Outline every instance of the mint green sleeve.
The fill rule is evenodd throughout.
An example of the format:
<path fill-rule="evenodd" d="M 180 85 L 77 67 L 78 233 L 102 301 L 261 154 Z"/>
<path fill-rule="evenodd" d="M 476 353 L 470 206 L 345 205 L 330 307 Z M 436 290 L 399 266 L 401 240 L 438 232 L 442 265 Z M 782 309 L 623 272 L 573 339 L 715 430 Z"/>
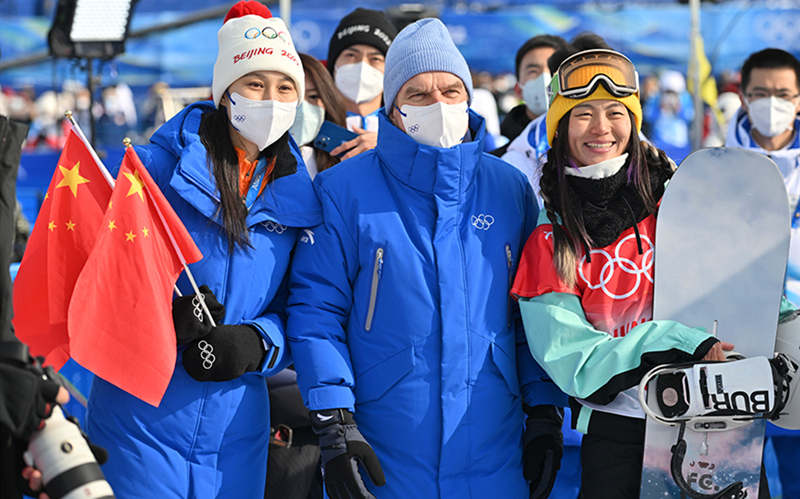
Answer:
<path fill-rule="evenodd" d="M 781 301 L 779 315 L 779 322 L 783 322 L 794 314 L 797 309 L 785 296 L 781 296 Z"/>
<path fill-rule="evenodd" d="M 558 386 L 569 395 L 600 404 L 608 404 L 620 392 L 637 385 L 645 373 L 656 365 L 702 359 L 717 340 L 700 329 L 688 327 L 673 321 L 656 321 L 646 322 L 632 328 L 626 336 L 615 338 L 605 332 L 595 329 L 586 318 L 578 296 L 572 294 L 551 292 L 531 298 L 520 298 L 519 302 L 528 344 L 533 356 Z"/>

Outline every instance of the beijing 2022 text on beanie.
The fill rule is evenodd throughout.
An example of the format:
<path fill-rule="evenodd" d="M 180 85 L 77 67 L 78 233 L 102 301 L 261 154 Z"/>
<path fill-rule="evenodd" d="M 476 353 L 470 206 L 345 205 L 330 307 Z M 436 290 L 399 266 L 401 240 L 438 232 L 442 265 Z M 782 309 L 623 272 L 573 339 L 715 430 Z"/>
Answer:
<path fill-rule="evenodd" d="M 327 59 L 327 67 L 330 73 L 333 74 L 335 62 L 343 50 L 355 44 L 365 44 L 376 48 L 385 56 L 393 40 L 397 34 L 397 30 L 382 11 L 361 8 L 357 8 L 341 20 L 330 41 Z"/>
<path fill-rule="evenodd" d="M 397 94 L 401 88 L 408 80 L 421 73 L 437 71 L 451 73 L 461 79 L 469 95 L 468 101 L 471 105 L 473 94 L 473 84 L 468 64 L 452 40 L 446 27 L 440 20 L 433 18 L 425 18 L 408 25 L 399 33 L 387 53 L 384 68 L 384 102 L 388 109 L 393 105 Z"/>
<path fill-rule="evenodd" d="M 218 34 L 219 50 L 213 72 L 212 93 L 215 105 L 219 106 L 220 100 L 230 85 L 241 77 L 254 71 L 276 71 L 286 74 L 294 81 L 298 94 L 298 103 L 303 101 L 305 78 L 301 62 L 288 30 L 280 18 L 272 17 L 271 11 L 267 7 L 255 0 L 251 1 L 241 0 L 230 9 Z"/>

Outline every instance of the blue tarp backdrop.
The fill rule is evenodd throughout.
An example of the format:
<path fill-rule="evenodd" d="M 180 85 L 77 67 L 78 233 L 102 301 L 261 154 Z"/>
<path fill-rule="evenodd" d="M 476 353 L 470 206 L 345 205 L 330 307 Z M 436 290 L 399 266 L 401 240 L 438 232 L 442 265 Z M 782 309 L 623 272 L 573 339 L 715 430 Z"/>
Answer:
<path fill-rule="evenodd" d="M 690 17 L 688 5 L 671 2 L 639 2 L 519 1 L 482 1 L 469 3 L 440 2 L 437 10 L 473 70 L 497 73 L 512 72 L 515 51 L 530 36 L 543 33 L 558 34 L 568 39 L 583 31 L 593 31 L 605 38 L 611 46 L 631 57 L 643 75 L 662 67 L 684 71 L 688 65 Z M 724 70 L 737 70 L 748 54 L 766 47 L 779 47 L 800 57 L 800 0 L 760 0 L 701 4 L 701 29 L 707 53 L 717 75 Z M 161 79 L 173 86 L 210 85 L 213 64 L 217 53 L 216 33 L 222 18 L 146 37 L 128 40 L 126 52 L 104 67 L 103 82 L 124 81 L 132 86 L 147 85 Z M 372 8 L 388 8 L 400 2 L 379 1 L 375 2 L 298 0 L 293 3 L 291 31 L 298 49 L 322 59 L 326 58 L 328 41 L 339 19 L 359 5 L 368 5 Z M 0 20 L 0 50 L 3 62 L 47 50 L 46 36 L 52 19 L 34 2 L 4 0 Z M 134 8 L 131 31 L 178 20 L 187 13 L 230 2 L 203 0 L 189 2 L 142 0 Z M 69 78 L 84 79 L 83 73 L 68 61 L 59 61 L 55 66 L 50 62 L 3 71 L 0 75 L 0 84 L 17 87 L 27 84 L 48 88 Z M 280 15 L 276 4 L 272 11 Z"/>

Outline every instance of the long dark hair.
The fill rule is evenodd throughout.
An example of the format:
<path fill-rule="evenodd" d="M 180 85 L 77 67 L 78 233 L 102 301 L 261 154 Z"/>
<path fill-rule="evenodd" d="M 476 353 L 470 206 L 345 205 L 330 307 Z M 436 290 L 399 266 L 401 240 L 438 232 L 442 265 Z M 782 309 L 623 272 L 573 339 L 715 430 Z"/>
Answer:
<path fill-rule="evenodd" d="M 560 278 L 568 286 L 573 286 L 576 281 L 577 261 L 584 248 L 592 248 L 592 240 L 587 231 L 582 218 L 575 208 L 575 193 L 567 186 L 565 168 L 570 166 L 569 160 L 568 133 L 571 110 L 563 116 L 559 122 L 551 149 L 547 153 L 547 162 L 543 165 L 540 183 L 540 190 L 547 216 L 553 227 L 554 263 Z M 629 166 L 627 183 L 635 187 L 644 204 L 644 209 L 648 215 L 656 213 L 658 200 L 654 198 L 650 182 L 651 168 L 661 169 L 667 178 L 671 178 L 674 167 L 664 152 L 640 140 L 636 127 L 632 126 L 627 150 Z M 635 123 L 635 116 L 628 110 L 631 123 Z M 562 222 L 558 224 L 558 215 Z"/>
<path fill-rule="evenodd" d="M 240 196 L 239 183 L 239 161 L 230 134 L 228 112 L 226 106 L 220 104 L 217 109 L 203 114 L 199 132 L 200 139 L 207 151 L 207 164 L 215 180 L 220 202 L 216 216 L 221 218 L 222 225 L 228 238 L 229 251 L 233 251 L 235 246 L 251 247 L 246 219 L 248 211 Z M 259 153 L 259 158 L 266 157 L 268 161 L 272 158 L 278 158 L 283 150 L 289 147 L 287 131 L 282 137 Z M 265 182 L 269 183 L 275 178 L 275 168 Z"/>
<path fill-rule="evenodd" d="M 328 71 L 319 60 L 305 53 L 299 53 L 305 74 L 313 80 L 325 109 L 325 120 L 346 128 L 346 110 L 343 98 L 338 90 L 332 77 Z M 340 162 L 339 158 L 331 155 L 326 151 L 315 147 L 314 150 L 318 171 L 322 171 Z"/>

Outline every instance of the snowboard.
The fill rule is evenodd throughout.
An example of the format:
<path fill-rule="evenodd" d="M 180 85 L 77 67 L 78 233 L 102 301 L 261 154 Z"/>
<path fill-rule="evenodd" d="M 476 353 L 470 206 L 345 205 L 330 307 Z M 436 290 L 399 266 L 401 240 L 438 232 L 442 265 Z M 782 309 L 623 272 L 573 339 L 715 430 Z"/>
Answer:
<path fill-rule="evenodd" d="M 747 358 L 761 356 L 772 359 L 789 245 L 790 225 L 787 194 L 782 177 L 773 161 L 752 151 L 728 148 L 710 148 L 694 152 L 684 160 L 670 181 L 663 196 L 657 218 L 654 287 L 654 320 L 673 320 L 692 327 L 702 327 L 722 340 L 735 345 L 735 351 Z M 647 416 L 641 488 L 641 499 L 659 498 L 712 497 L 734 484 L 750 498 L 757 498 L 766 422 L 762 419 L 726 431 L 700 431 L 703 425 L 667 426 Z M 647 386 L 648 407 L 660 416 L 665 415 L 651 397 L 656 397 L 656 381 L 654 377 Z M 673 461 L 673 449 L 680 437 L 686 443 L 684 459 L 677 466 Z M 684 494 L 677 486 L 671 466 L 675 466 L 691 492 Z M 725 395 L 718 385 L 717 393 Z"/>

